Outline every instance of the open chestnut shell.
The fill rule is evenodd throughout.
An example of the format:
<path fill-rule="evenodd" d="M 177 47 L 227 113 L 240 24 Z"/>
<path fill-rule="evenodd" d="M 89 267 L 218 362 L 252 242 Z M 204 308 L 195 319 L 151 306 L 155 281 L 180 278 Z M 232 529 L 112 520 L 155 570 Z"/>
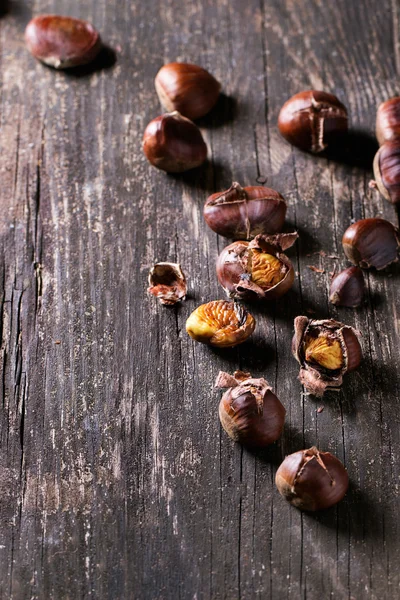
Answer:
<path fill-rule="evenodd" d="M 398 96 L 390 99 L 380 104 L 377 111 L 376 124 L 376 134 L 379 144 L 381 145 L 389 141 L 400 140 L 400 97 Z"/>
<path fill-rule="evenodd" d="M 243 241 L 237 241 L 224 248 L 217 260 L 216 268 L 218 280 L 230 298 L 246 300 L 270 300 L 278 298 L 285 294 L 293 285 L 294 277 L 294 267 L 283 251 L 292 246 L 298 237 L 297 233 L 290 234 L 258 235 L 251 242 Z"/>
<path fill-rule="evenodd" d="M 148 292 L 158 298 L 163 305 L 173 305 L 186 297 L 187 289 L 186 278 L 179 264 L 166 262 L 162 262 L 154 265 L 150 271 L 149 276 L 149 285 Z"/>
<path fill-rule="evenodd" d="M 346 269 L 337 274 L 331 282 L 329 299 L 331 303 L 337 306 L 351 307 L 354 308 L 360 306 L 363 300 L 365 291 L 365 286 L 364 277 L 362 271 L 359 267 L 354 266 Z"/>
<path fill-rule="evenodd" d="M 347 257 L 353 264 L 362 268 L 368 268 L 373 267 L 378 270 L 382 270 L 392 263 L 398 261 L 398 257 L 400 244 L 400 237 L 399 230 L 388 221 L 380 218 L 369 218 L 361 220 L 355 222 L 346 230 L 343 236 L 342 243 L 344 251 Z"/>
<path fill-rule="evenodd" d="M 373 168 L 376 186 L 383 197 L 393 204 L 400 204 L 400 139 L 393 141 L 388 141 L 382 144 L 374 157 Z"/>
<path fill-rule="evenodd" d="M 217 378 L 215 386 L 219 388 L 229 388 L 222 397 L 219 407 L 219 415 L 221 423 L 224 429 L 233 440 L 249 447 L 264 447 L 269 445 L 279 438 L 283 429 L 286 411 L 284 407 L 272 390 L 266 380 L 262 378 L 256 379 L 251 377 L 251 374 L 237 371 L 232 376 L 227 373 L 221 371 Z"/>
<path fill-rule="evenodd" d="M 250 239 L 261 233 L 272 234 L 281 231 L 285 220 L 287 206 L 283 196 L 273 189 L 261 186 L 248 186 L 243 188 L 235 181 L 228 190 L 211 195 L 207 200 L 204 209 L 204 217 L 207 224 L 213 231 L 222 236 L 233 239 Z"/>
<path fill-rule="evenodd" d="M 299 451 L 287 456 L 278 469 L 275 480 L 279 493 L 295 507 L 307 511 L 315 511 L 329 508 L 342 500 L 347 491 L 349 483 L 348 473 L 341 461 L 329 452 L 321 452 L 315 447 Z"/>
<path fill-rule="evenodd" d="M 190 337 L 199 342 L 218 347 L 233 347 L 245 341 L 253 332 L 255 328 L 255 320 L 251 314 L 242 306 L 233 302 L 218 300 L 201 305 L 188 317 L 186 324 L 186 330 Z"/>
<path fill-rule="evenodd" d="M 299 379 L 308 392 L 318 397 L 322 397 L 326 390 L 338 391 L 343 383 L 343 375 L 359 367 L 362 358 L 362 351 L 356 330 L 349 326 L 345 325 L 332 319 L 328 320 L 313 320 L 303 316 L 298 316 L 294 322 L 295 332 L 292 343 L 292 353 L 300 365 Z"/>

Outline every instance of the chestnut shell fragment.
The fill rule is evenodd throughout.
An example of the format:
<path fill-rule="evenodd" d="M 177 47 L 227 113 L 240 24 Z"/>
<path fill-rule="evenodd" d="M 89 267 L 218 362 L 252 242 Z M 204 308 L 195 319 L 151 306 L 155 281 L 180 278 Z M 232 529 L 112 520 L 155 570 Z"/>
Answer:
<path fill-rule="evenodd" d="M 362 270 L 358 267 L 354 266 L 346 269 L 337 274 L 332 281 L 330 288 L 330 302 L 335 305 L 339 306 L 352 307 L 352 308 L 360 306 L 363 300 L 365 291 L 365 284 Z"/>
<path fill-rule="evenodd" d="M 379 144 L 381 145 L 389 141 L 400 140 L 400 97 L 394 97 L 380 104 L 377 111 L 376 124 L 376 134 Z"/>
<path fill-rule="evenodd" d="M 367 268 L 374 267 L 378 270 L 382 270 L 392 263 L 398 261 L 398 256 L 400 244 L 400 237 L 399 230 L 386 220 L 379 218 L 369 218 L 355 222 L 345 231 L 342 241 L 344 251 L 347 257 L 353 264 L 362 268 Z"/>
<path fill-rule="evenodd" d="M 173 305 L 186 297 L 187 289 L 186 278 L 179 264 L 166 262 L 161 262 L 154 265 L 150 271 L 149 276 L 149 285 L 148 292 L 158 298 L 163 305 Z"/>
<path fill-rule="evenodd" d="M 400 204 L 400 140 L 385 142 L 378 150 L 374 158 L 373 167 L 376 186 L 383 197 L 393 204 Z"/>
<path fill-rule="evenodd" d="M 236 303 L 222 300 L 217 300 L 199 306 L 188 318 L 186 324 L 186 330 L 190 337 L 199 342 L 218 347 L 233 347 L 245 341 L 253 332 L 255 328 L 255 320 L 251 314 L 242 306 Z"/>

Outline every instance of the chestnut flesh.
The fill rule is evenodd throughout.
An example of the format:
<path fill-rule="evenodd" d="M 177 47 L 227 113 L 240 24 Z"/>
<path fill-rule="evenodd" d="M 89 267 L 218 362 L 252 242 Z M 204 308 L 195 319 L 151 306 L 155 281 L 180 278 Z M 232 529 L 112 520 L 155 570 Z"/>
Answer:
<path fill-rule="evenodd" d="M 173 305 L 186 297 L 187 289 L 186 278 L 179 264 L 166 262 L 161 262 L 154 265 L 150 271 L 149 276 L 149 285 L 148 292 L 158 298 L 162 305 Z"/>
<path fill-rule="evenodd" d="M 233 347 L 245 341 L 253 332 L 255 328 L 255 321 L 252 315 L 242 306 L 233 302 L 218 300 L 201 305 L 188 317 L 186 324 L 186 330 L 190 337 L 199 342 L 218 347 Z"/>
<path fill-rule="evenodd" d="M 359 267 L 354 266 L 346 269 L 337 274 L 332 281 L 330 288 L 330 302 L 335 305 L 354 308 L 360 306 L 363 300 L 365 291 L 365 286 L 364 277 L 362 271 Z"/>
<path fill-rule="evenodd" d="M 379 144 L 381 145 L 389 141 L 400 140 L 400 97 L 394 97 L 380 104 L 377 111 L 376 126 L 376 134 Z"/>
<path fill-rule="evenodd" d="M 347 257 L 353 264 L 362 268 L 368 268 L 373 267 L 378 270 L 382 270 L 392 263 L 398 261 L 398 255 L 400 243 L 400 239 L 399 230 L 388 221 L 380 218 L 368 218 L 353 223 L 345 232 L 343 236 L 342 243 L 344 251 Z"/>
<path fill-rule="evenodd" d="M 384 198 L 393 204 L 400 204 L 400 140 L 384 142 L 377 152 L 374 159 L 373 166 L 375 181 L 376 186 Z"/>

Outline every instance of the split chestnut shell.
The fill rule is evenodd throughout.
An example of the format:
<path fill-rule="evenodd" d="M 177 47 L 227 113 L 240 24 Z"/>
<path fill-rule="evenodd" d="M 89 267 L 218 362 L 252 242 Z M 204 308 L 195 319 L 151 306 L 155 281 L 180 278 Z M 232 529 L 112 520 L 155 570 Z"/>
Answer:
<path fill-rule="evenodd" d="M 187 290 L 186 278 L 179 264 L 166 262 L 162 262 L 154 265 L 150 271 L 149 276 L 149 285 L 148 292 L 158 298 L 163 305 L 172 305 L 185 298 Z"/>
<path fill-rule="evenodd" d="M 218 347 L 233 347 L 245 341 L 253 332 L 255 328 L 255 320 L 251 314 L 242 306 L 233 302 L 218 300 L 201 305 L 188 317 L 186 324 L 186 330 L 190 337 L 199 342 Z"/>
<path fill-rule="evenodd" d="M 394 262 L 398 262 L 398 258 L 400 243 L 400 237 L 399 230 L 388 221 L 380 218 L 369 218 L 355 222 L 345 231 L 342 241 L 344 251 L 347 257 L 353 264 L 362 268 L 368 268 L 373 267 L 378 270 L 382 270 Z"/>

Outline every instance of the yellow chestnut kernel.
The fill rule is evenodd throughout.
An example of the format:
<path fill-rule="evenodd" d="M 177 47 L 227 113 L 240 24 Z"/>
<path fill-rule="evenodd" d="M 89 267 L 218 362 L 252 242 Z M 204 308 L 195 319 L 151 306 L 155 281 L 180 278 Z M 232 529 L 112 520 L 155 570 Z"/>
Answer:
<path fill-rule="evenodd" d="M 316 338 L 309 338 L 305 340 L 305 358 L 307 362 L 314 362 L 327 369 L 331 370 L 335 370 L 339 369 L 343 366 L 344 362 L 343 352 L 340 344 L 338 340 L 331 339 L 325 336 L 320 336 Z"/>
<path fill-rule="evenodd" d="M 207 344 L 220 347 L 232 347 L 245 341 L 255 329 L 255 320 L 243 307 L 232 302 L 226 301 L 213 301 L 200 306 L 187 318 L 186 327 L 187 333 L 195 340 Z"/>
<path fill-rule="evenodd" d="M 253 250 L 251 259 L 252 265 L 251 275 L 252 281 L 264 289 L 268 289 L 278 284 L 285 276 L 286 268 L 280 260 L 271 254 L 261 252 L 257 250 Z"/>

